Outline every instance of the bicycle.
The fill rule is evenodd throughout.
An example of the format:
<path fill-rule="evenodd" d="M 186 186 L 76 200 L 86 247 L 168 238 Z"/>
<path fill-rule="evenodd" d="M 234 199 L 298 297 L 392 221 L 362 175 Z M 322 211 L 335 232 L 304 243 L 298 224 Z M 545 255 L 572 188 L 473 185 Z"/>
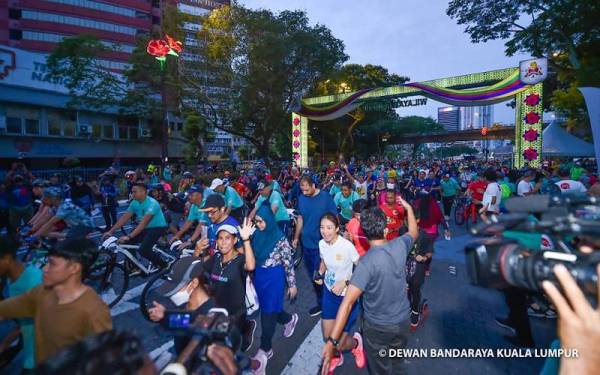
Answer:
<path fill-rule="evenodd" d="M 460 226 L 461 225 L 466 224 L 466 230 L 468 231 L 477 223 L 478 219 L 478 214 L 477 209 L 471 198 L 467 197 L 457 199 L 455 208 L 454 217 L 455 223 Z"/>
<path fill-rule="evenodd" d="M 117 304 L 123 297 L 127 289 L 130 277 L 140 274 L 147 276 L 169 269 L 169 266 L 163 270 L 146 260 L 142 260 L 135 255 L 139 249 L 139 245 L 119 244 L 117 238 L 111 236 L 100 245 L 100 262 L 98 266 L 92 269 L 91 276 L 91 280 L 95 282 L 94 287 L 95 285 L 110 302 L 105 301 L 111 307 Z M 170 265 L 178 258 L 162 250 L 155 244 L 152 250 L 158 253 L 161 258 Z M 113 286 L 113 293 L 110 292 L 109 286 Z"/>

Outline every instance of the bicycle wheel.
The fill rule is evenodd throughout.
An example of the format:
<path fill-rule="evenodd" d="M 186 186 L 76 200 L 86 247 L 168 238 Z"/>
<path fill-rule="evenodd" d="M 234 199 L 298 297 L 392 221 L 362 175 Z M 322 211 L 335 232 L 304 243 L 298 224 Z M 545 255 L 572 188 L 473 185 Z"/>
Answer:
<path fill-rule="evenodd" d="M 98 262 L 92 268 L 86 280 L 86 284 L 93 288 L 108 306 L 112 307 L 118 303 L 123 297 L 127 290 L 129 282 L 129 276 L 122 264 L 117 263 L 113 254 L 108 254 L 109 258 L 104 257 L 105 261 Z"/>
<path fill-rule="evenodd" d="M 457 203 L 456 208 L 455 206 L 454 218 L 456 225 L 461 225 L 464 223 L 465 219 L 465 205 L 462 203 Z"/>
<path fill-rule="evenodd" d="M 299 242 L 298 245 L 295 249 L 292 249 L 292 256 L 294 268 L 298 268 L 298 267 L 301 263 L 303 255 L 303 248 L 302 246 Z"/>
<path fill-rule="evenodd" d="M 168 278 L 171 269 L 163 269 L 149 278 L 141 294 L 140 299 L 140 303 L 139 307 L 142 315 L 146 320 L 151 321 L 148 313 L 148 309 L 152 307 L 154 301 L 164 304 L 169 300 L 162 295 L 156 292 L 156 289 L 162 285 L 164 281 Z"/>

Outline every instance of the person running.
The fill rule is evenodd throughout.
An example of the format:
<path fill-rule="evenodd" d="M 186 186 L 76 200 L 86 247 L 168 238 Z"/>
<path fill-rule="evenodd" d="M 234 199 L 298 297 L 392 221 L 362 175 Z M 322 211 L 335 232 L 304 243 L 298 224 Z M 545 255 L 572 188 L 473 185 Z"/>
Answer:
<path fill-rule="evenodd" d="M 386 217 L 387 223 L 387 230 L 386 239 L 390 241 L 400 236 L 400 230 L 404 225 L 405 215 L 405 211 L 402 205 L 398 203 L 398 196 L 394 190 L 387 190 L 385 197 L 386 198 L 385 203 L 380 206 Z"/>
<path fill-rule="evenodd" d="M 334 197 L 334 202 L 336 206 L 340 213 L 341 219 L 341 225 L 344 227 L 351 220 L 353 216 L 352 211 L 352 204 L 360 198 L 357 192 L 353 191 L 352 183 L 348 182 L 344 182 L 342 185 L 341 191 L 337 193 Z"/>
<path fill-rule="evenodd" d="M 457 195 L 460 189 L 460 187 L 456 180 L 450 176 L 450 174 L 446 173 L 440 182 L 441 196 L 445 219 L 448 221 L 450 218 L 452 206 Z"/>
<path fill-rule="evenodd" d="M 197 242 L 194 255 L 198 257 L 203 256 L 213 256 L 216 252 L 218 235 L 217 234 L 220 227 L 224 225 L 229 225 L 236 228 L 239 226 L 239 222 L 234 218 L 228 214 L 223 197 L 219 194 L 211 194 L 206 200 L 205 205 L 199 210 L 207 215 L 210 221 L 207 232 L 207 238 L 204 238 Z M 239 241 L 236 245 L 236 250 L 240 252 L 242 251 L 242 245 Z"/>
<path fill-rule="evenodd" d="M 210 190 L 223 196 L 226 204 L 226 214 L 230 215 L 234 218 L 239 222 L 243 221 L 245 213 L 244 212 L 244 201 L 236 191 L 231 187 L 226 185 L 222 179 L 216 178 L 212 182 L 209 188 Z"/>
<path fill-rule="evenodd" d="M 326 375 L 329 371 L 329 365 L 355 303 L 362 297 L 363 316 L 362 323 L 362 332 L 363 346 L 367 361 L 367 369 L 370 374 L 392 374 L 403 373 L 402 362 L 394 358 L 379 355 L 381 348 L 390 347 L 397 349 L 405 348 L 407 341 L 407 329 L 410 307 L 407 296 L 397 292 L 406 288 L 406 278 L 405 265 L 408 252 L 418 237 L 418 227 L 412 208 L 407 202 L 402 199 L 400 201 L 407 213 L 408 232 L 392 241 L 385 241 L 386 219 L 382 210 L 376 206 L 361 211 L 361 225 L 371 245 L 370 249 L 360 260 L 350 279 L 350 283 L 338 311 L 334 325 L 322 351 L 323 365 L 321 374 Z"/>
<path fill-rule="evenodd" d="M 419 233 L 419 238 L 416 244 L 416 252 L 411 255 L 416 262 L 413 276 L 408 278 L 409 282 L 409 298 L 411 305 L 411 328 L 414 332 L 421 321 L 420 311 L 421 295 L 421 288 L 424 282 L 425 276 L 430 275 L 430 266 L 433 254 L 435 241 L 438 235 L 438 228 L 441 224 L 444 228 L 444 235 L 449 238 L 450 234 L 448 223 L 445 219 L 434 197 L 430 194 L 422 192 L 414 203 L 417 213 Z"/>
<path fill-rule="evenodd" d="M 37 267 L 33 265 L 25 265 L 17 259 L 18 244 L 11 236 L 0 236 L 0 279 L 8 279 L 8 298 L 20 296 L 38 285 L 42 283 L 42 271 Z M 13 342 L 21 335 L 23 339 L 22 374 L 27 374 L 32 372 L 35 366 L 35 333 L 32 319 L 23 318 L 18 320 L 18 327 L 6 335 L 0 343 L 0 353 L 10 347 Z"/>
<path fill-rule="evenodd" d="M 337 210 L 334 202 L 330 195 L 326 192 L 316 188 L 315 184 L 310 176 L 302 176 L 300 183 L 300 188 L 302 192 L 298 199 L 298 214 L 295 234 L 291 245 L 296 249 L 301 239 L 304 252 L 304 262 L 310 278 L 312 278 L 314 274 L 318 269 L 320 264 L 319 247 L 318 243 L 321 238 L 320 229 L 320 219 L 326 213 L 331 213 L 337 216 Z M 317 305 L 308 311 L 311 316 L 321 315 L 322 289 L 319 285 L 313 284 L 316 293 Z"/>
<path fill-rule="evenodd" d="M 71 200 L 63 199 L 63 192 L 60 188 L 54 187 L 49 187 L 44 190 L 43 194 L 42 203 L 56 210 L 54 215 L 37 230 L 33 235 L 35 237 L 49 237 L 61 239 L 69 237 L 84 237 L 94 230 L 93 222 L 89 214 L 80 207 L 73 204 Z M 54 232 L 55 225 L 61 221 L 65 222 L 68 229 L 67 232 Z"/>
<path fill-rule="evenodd" d="M 347 177 L 352 183 L 356 192 L 359 196 L 360 199 L 368 199 L 368 182 L 365 178 L 365 174 L 362 172 L 358 172 L 356 178 L 348 171 L 348 166 L 344 166 L 344 170 Z"/>
<path fill-rule="evenodd" d="M 259 301 L 262 331 L 259 350 L 253 358 L 259 363 L 259 367 L 255 369 L 256 374 L 265 371 L 269 359 L 273 356 L 272 339 L 277 324 L 284 324 L 283 336 L 287 338 L 292 336 L 298 322 L 298 314 L 291 315 L 284 310 L 285 289 L 287 283 L 287 295 L 290 300 L 295 300 L 297 293 L 297 289 L 292 257 L 292 248 L 276 221 L 269 203 L 265 201 L 256 212 L 254 221 L 257 229 L 251 237 L 250 246 L 255 256 L 256 262 L 256 267 L 254 271 L 254 283 Z"/>
<path fill-rule="evenodd" d="M 319 242 L 319 250 L 321 259 L 318 272 L 314 277 L 315 284 L 324 285 L 322 301 L 322 332 L 324 341 L 330 336 L 335 323 L 335 319 L 349 284 L 353 268 L 359 260 L 359 255 L 352 243 L 339 234 L 340 226 L 337 216 L 327 212 L 322 217 L 320 223 L 320 230 L 322 238 Z M 337 353 L 332 357 L 329 366 L 329 374 L 333 374 L 334 369 L 343 364 L 343 352 L 351 350 L 358 368 L 364 368 L 365 362 L 361 335 L 356 331 L 351 338 L 349 334 L 350 330 L 360 313 L 359 303 L 355 303 L 352 307 L 346 323 L 336 346 Z"/>
<path fill-rule="evenodd" d="M 147 185 L 142 182 L 136 182 L 132 189 L 133 198 L 127 210 L 121 217 L 102 237 L 104 239 L 113 235 L 115 231 L 122 227 L 130 220 L 133 215 L 137 216 L 139 222 L 133 231 L 128 234 L 119 238 L 119 243 L 139 243 L 139 253 L 157 267 L 163 268 L 168 265 L 158 254 L 153 251 L 153 247 L 159 239 L 167 230 L 167 224 L 159 203 L 154 199 L 148 196 Z"/>
<path fill-rule="evenodd" d="M 353 203 L 353 218 L 346 225 L 346 230 L 344 234 L 346 239 L 352 241 L 357 251 L 361 257 L 367 252 L 370 246 L 368 241 L 365 236 L 364 232 L 361 227 L 360 222 L 360 215 L 361 211 L 368 207 L 368 201 L 364 199 L 359 199 Z"/>
<path fill-rule="evenodd" d="M 68 238 L 49 250 L 48 257 L 48 262 L 44 268 L 42 284 L 19 296 L 0 301 L 0 319 L 33 318 L 35 333 L 35 352 L 36 364 L 42 363 L 66 347 L 88 336 L 113 329 L 109 308 L 96 293 L 93 289 L 83 284 L 83 279 L 93 264 L 97 256 L 96 246 L 91 240 L 83 238 Z"/>
<path fill-rule="evenodd" d="M 33 217 L 33 199 L 32 188 L 27 179 L 22 174 L 16 174 L 6 177 L 6 188 L 8 199 L 8 206 L 9 228 L 11 234 L 15 235 L 18 229 L 22 224 L 26 224 Z"/>

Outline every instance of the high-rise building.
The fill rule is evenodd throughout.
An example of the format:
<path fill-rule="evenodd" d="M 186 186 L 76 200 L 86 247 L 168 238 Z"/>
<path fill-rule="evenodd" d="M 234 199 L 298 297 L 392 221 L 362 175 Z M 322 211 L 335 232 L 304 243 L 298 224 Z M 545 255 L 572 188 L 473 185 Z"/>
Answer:
<path fill-rule="evenodd" d="M 451 106 L 447 106 L 449 107 L 444 107 L 438 108 L 438 123 L 442 125 L 446 131 L 450 132 L 454 132 L 459 130 L 460 123 L 461 119 L 461 112 L 459 107 Z"/>
<path fill-rule="evenodd" d="M 104 0 L 100 1 L 84 0 L 0 0 L 0 8 L 8 11 L 0 13 L 0 44 L 38 53 L 50 53 L 63 38 L 84 33 L 94 35 L 112 49 L 101 54 L 99 62 L 111 70 L 122 71 L 128 67 L 128 60 L 135 47 L 138 36 L 148 36 L 154 25 L 160 26 L 160 0 Z"/>
<path fill-rule="evenodd" d="M 460 130 L 477 129 L 484 127 L 491 127 L 494 122 L 494 115 L 493 106 L 489 105 L 485 106 L 479 106 L 461 107 L 460 110 L 461 113 Z"/>

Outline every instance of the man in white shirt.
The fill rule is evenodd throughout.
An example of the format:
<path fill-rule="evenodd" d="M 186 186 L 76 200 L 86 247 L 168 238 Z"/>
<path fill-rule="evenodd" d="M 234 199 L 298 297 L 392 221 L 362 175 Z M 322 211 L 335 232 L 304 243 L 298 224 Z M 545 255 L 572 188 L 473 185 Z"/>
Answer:
<path fill-rule="evenodd" d="M 585 187 L 581 182 L 572 180 L 570 178 L 570 171 L 564 168 L 559 170 L 559 176 L 561 180 L 555 183 L 560 189 L 563 194 L 576 193 L 585 193 L 588 191 Z"/>
<path fill-rule="evenodd" d="M 538 193 L 541 187 L 541 183 L 536 184 L 535 187 L 531 184 L 535 177 L 535 171 L 531 170 L 527 170 L 524 174 L 523 178 L 519 182 L 517 186 L 517 196 L 526 196 Z"/>
<path fill-rule="evenodd" d="M 482 202 L 483 206 L 479 212 L 484 219 L 487 214 L 497 214 L 500 212 L 501 192 L 500 186 L 497 182 L 497 174 L 494 169 L 490 168 L 484 172 L 484 176 L 488 184 L 484 194 L 483 200 Z"/>

